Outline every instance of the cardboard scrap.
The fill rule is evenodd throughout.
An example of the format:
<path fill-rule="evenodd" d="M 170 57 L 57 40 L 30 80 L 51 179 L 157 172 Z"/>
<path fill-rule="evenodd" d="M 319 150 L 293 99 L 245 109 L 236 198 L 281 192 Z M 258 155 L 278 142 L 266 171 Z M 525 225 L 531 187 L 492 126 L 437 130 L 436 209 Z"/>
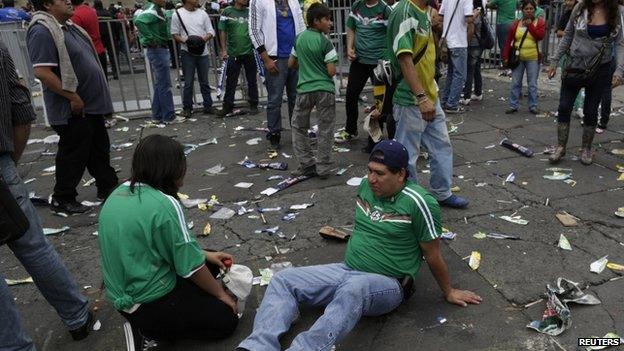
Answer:
<path fill-rule="evenodd" d="M 556 213 L 556 218 L 560 221 L 563 226 L 568 227 L 574 227 L 578 226 L 578 222 L 577 221 L 574 217 L 567 213 Z"/>

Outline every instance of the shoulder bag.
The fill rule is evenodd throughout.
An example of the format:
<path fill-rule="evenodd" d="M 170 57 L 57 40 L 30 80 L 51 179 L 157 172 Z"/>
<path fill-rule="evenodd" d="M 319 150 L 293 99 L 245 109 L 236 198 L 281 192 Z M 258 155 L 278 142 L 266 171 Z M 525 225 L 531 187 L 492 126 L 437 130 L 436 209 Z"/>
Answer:
<path fill-rule="evenodd" d="M 183 22 L 178 10 L 175 10 L 177 16 L 179 20 L 182 27 L 187 35 L 187 39 L 185 43 L 187 47 L 189 53 L 195 56 L 201 56 L 205 49 L 206 43 L 201 36 L 194 35 L 190 35 L 186 27 Z"/>
<path fill-rule="evenodd" d="M 459 5 L 460 0 L 457 0 L 455 7 L 453 11 L 450 19 L 448 23 L 448 26 L 444 32 L 442 37 L 439 43 L 438 51 L 438 55 L 440 59 L 442 62 L 446 62 L 448 58 L 448 53 L 449 49 L 447 43 L 446 38 L 456 12 Z"/>
<path fill-rule="evenodd" d="M 512 69 L 514 69 L 519 65 L 520 61 L 520 50 L 529 31 L 527 27 L 523 35 L 519 45 L 517 49 L 513 47 L 514 42 L 511 43 L 511 46 L 507 63 L 507 68 Z M 515 29 L 517 32 L 517 29 L 520 24 L 520 22 L 519 22 Z"/>

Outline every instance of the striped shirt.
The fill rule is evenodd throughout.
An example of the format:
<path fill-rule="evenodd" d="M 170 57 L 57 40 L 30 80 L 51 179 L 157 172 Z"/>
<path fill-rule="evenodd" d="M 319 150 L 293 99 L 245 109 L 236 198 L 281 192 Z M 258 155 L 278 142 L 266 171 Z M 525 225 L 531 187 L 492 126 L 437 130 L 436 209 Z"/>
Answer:
<path fill-rule="evenodd" d="M 399 278 L 407 276 L 415 277 L 422 262 L 422 253 L 419 243 L 438 239 L 441 234 L 441 221 L 439 204 L 425 189 L 411 181 L 407 181 L 403 189 L 390 198 L 377 198 L 370 188 L 368 181 L 364 180 L 360 186 L 356 203 L 356 209 L 354 230 L 349 242 L 345 258 L 345 262 L 349 267 L 361 271 Z"/>
<path fill-rule="evenodd" d="M 19 82 L 18 75 L 13 61 L 5 45 L 0 41 L 0 154 L 11 153 L 14 151 L 14 126 L 28 124 L 35 120 L 36 116 L 31 103 L 29 90 Z"/>

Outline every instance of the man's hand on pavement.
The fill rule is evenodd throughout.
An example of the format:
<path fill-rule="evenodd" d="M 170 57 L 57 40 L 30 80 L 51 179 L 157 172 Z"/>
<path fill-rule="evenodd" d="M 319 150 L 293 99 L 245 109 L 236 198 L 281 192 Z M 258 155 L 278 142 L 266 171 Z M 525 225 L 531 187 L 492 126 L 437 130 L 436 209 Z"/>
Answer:
<path fill-rule="evenodd" d="M 481 297 L 472 292 L 467 290 L 452 289 L 446 296 L 447 302 L 458 305 L 464 307 L 468 306 L 468 304 L 479 304 L 483 301 Z"/>

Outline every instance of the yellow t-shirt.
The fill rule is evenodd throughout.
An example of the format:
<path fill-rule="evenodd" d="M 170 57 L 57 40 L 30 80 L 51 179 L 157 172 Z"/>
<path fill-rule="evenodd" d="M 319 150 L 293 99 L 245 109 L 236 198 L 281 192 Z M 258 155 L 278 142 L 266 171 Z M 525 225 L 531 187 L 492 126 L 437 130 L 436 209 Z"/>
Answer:
<path fill-rule="evenodd" d="M 536 60 L 538 59 L 538 51 L 537 42 L 534 38 L 530 32 L 528 32 L 520 50 L 520 59 L 525 61 Z M 527 29 L 521 22 L 516 29 L 514 44 L 514 46 L 517 50 L 524 34 Z"/>

